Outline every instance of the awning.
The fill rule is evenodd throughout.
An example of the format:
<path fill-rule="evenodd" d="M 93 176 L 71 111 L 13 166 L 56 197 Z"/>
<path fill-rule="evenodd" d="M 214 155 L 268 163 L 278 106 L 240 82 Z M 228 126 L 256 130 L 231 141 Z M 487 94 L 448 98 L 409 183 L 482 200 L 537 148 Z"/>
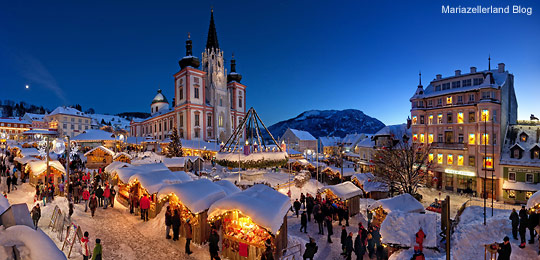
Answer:
<path fill-rule="evenodd" d="M 536 184 L 523 182 L 514 182 L 506 181 L 506 179 L 503 183 L 503 189 L 510 190 L 529 191 L 536 191 L 540 190 L 540 183 Z"/>

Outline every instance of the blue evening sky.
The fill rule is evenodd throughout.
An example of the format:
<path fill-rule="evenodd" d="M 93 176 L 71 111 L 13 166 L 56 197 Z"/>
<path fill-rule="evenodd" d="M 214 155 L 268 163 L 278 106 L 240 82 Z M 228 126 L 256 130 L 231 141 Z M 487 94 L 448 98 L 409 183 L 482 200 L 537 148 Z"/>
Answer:
<path fill-rule="evenodd" d="M 191 32 L 195 55 L 199 56 L 205 46 L 211 6 L 213 7 L 220 46 L 228 59 L 235 52 L 238 72 L 244 76 L 242 83 L 248 86 L 247 103 L 255 108 L 268 125 L 297 115 L 305 110 L 356 108 L 389 124 L 403 123 L 410 113 L 410 99 L 418 83 L 418 70 L 422 71 L 424 86 L 438 74 L 452 75 L 457 68 L 466 73 L 472 65 L 487 70 L 487 58 L 491 53 L 493 67 L 504 61 L 508 70 L 514 74 L 520 119 L 527 119 L 531 113 L 540 115 L 538 103 L 540 60 L 540 2 L 533 0 L 501 1 L 497 0 L 425 1 L 386 0 L 374 1 L 118 1 L 49 1 L 1 1 L 0 6 L 0 99 L 21 100 L 53 109 L 59 105 L 81 104 L 84 110 L 90 107 L 101 113 L 116 113 L 130 111 L 150 112 L 150 102 L 159 87 L 171 101 L 174 91 L 173 74 L 179 70 L 178 61 L 185 53 L 186 32 Z M 517 4 L 533 8 L 533 16 L 513 14 L 465 14 L 459 15 L 441 14 L 441 4 L 474 6 L 478 4 L 501 6 Z"/>

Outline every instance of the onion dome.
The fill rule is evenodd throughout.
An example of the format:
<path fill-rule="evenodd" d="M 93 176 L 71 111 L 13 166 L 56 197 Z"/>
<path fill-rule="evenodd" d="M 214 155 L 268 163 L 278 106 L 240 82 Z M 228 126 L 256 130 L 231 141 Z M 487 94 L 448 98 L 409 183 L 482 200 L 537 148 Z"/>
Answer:
<path fill-rule="evenodd" d="M 153 100 L 152 99 L 152 104 L 159 103 L 165 103 L 169 104 L 168 100 L 166 98 L 162 93 L 161 89 L 158 89 L 157 93 Z"/>
<path fill-rule="evenodd" d="M 242 75 L 236 72 L 236 63 L 234 57 L 234 53 L 233 53 L 231 61 L 231 67 L 230 72 L 227 76 L 227 83 L 234 81 L 240 83 L 241 79 L 242 79 Z"/>
<path fill-rule="evenodd" d="M 190 66 L 188 67 L 198 68 L 200 64 L 200 62 L 198 58 L 192 55 L 192 42 L 190 38 L 190 34 L 188 32 L 188 38 L 186 41 L 186 56 L 182 58 L 179 62 L 181 69 L 185 69 L 183 68 Z"/>

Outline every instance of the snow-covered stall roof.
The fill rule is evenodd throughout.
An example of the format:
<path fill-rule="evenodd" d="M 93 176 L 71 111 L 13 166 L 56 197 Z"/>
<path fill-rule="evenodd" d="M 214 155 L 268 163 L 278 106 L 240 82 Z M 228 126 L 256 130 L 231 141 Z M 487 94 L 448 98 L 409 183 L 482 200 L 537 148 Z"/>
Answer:
<path fill-rule="evenodd" d="M 163 162 L 168 168 L 173 167 L 177 168 L 180 167 L 180 168 L 185 166 L 185 164 L 188 159 L 189 158 L 183 157 L 173 157 L 171 158 L 163 158 Z"/>
<path fill-rule="evenodd" d="M 173 171 L 175 172 L 171 172 L 175 175 L 182 181 L 182 183 L 191 181 L 193 180 L 191 176 L 189 175 L 184 171 Z"/>
<path fill-rule="evenodd" d="M 194 162 L 200 159 L 200 160 L 204 161 L 204 159 L 199 156 L 186 156 L 184 157 L 188 159 L 192 162 Z"/>
<path fill-rule="evenodd" d="M 537 191 L 528 199 L 527 204 L 527 208 L 532 208 L 539 204 L 540 204 L 540 191 Z"/>
<path fill-rule="evenodd" d="M 383 222 L 381 226 L 380 233 L 382 237 L 382 243 L 389 244 L 399 245 L 407 247 L 413 247 L 416 243 L 415 235 L 421 227 L 426 236 L 423 243 L 423 247 L 437 247 L 437 238 L 438 234 L 437 229 L 437 214 L 426 214 L 408 213 L 396 211 L 388 214 Z"/>
<path fill-rule="evenodd" d="M 30 170 L 34 176 L 37 176 L 47 170 L 47 165 L 46 160 L 40 160 L 38 161 L 32 161 L 28 163 L 26 167 L 30 169 Z M 66 172 L 64 167 L 59 161 L 55 160 L 51 160 L 50 162 L 49 160 L 49 166 L 54 168 L 63 173 L 64 175 Z"/>
<path fill-rule="evenodd" d="M 207 179 L 199 179 L 186 183 L 182 183 L 165 185 L 158 191 L 158 198 L 165 196 L 173 192 L 179 199 L 191 212 L 196 214 L 204 211 L 210 208 L 210 207 L 214 202 L 227 196 L 224 190 L 218 185 Z"/>
<path fill-rule="evenodd" d="M 155 163 L 153 164 L 143 164 L 138 166 L 134 166 L 121 168 L 116 169 L 116 174 L 117 172 L 118 177 L 122 182 L 127 183 L 129 182 L 130 177 L 136 174 L 143 172 L 150 172 L 168 170 L 168 168 L 162 163 Z"/>
<path fill-rule="evenodd" d="M 89 129 L 84 131 L 80 134 L 76 136 L 71 140 L 74 141 L 87 142 L 90 141 L 113 141 L 115 140 L 115 136 L 113 133 L 102 130 L 96 129 Z"/>
<path fill-rule="evenodd" d="M 100 146 L 96 147 L 90 150 L 83 155 L 86 156 L 96 150 L 99 149 L 105 152 L 106 153 L 111 154 L 109 155 L 113 156 L 116 154 L 113 151 L 108 148 L 107 148 L 103 146 Z"/>
<path fill-rule="evenodd" d="M 232 210 L 238 210 L 252 219 L 254 223 L 268 230 L 274 234 L 278 232 L 283 222 L 283 218 L 287 213 L 290 207 L 290 202 L 289 197 L 263 184 L 257 184 L 241 192 L 235 193 L 215 202 L 210 208 L 208 212 L 208 217 L 211 218 Z"/>
<path fill-rule="evenodd" d="M 371 210 L 380 206 L 388 213 L 396 211 L 406 212 L 410 212 L 410 213 L 414 212 L 421 213 L 425 212 L 423 205 L 411 195 L 407 193 L 394 197 L 380 200 L 378 200 L 368 208 Z"/>
<path fill-rule="evenodd" d="M 221 187 L 225 192 L 228 195 L 239 192 L 242 190 L 239 188 L 230 181 L 226 180 L 220 180 L 213 183 L 215 183 L 216 184 L 221 186 Z"/>
<path fill-rule="evenodd" d="M 351 180 L 355 179 L 362 185 L 367 181 L 375 178 L 375 176 L 371 173 L 357 173 L 352 175 Z"/>
<path fill-rule="evenodd" d="M 115 159 L 123 155 L 130 159 L 132 159 L 132 156 L 127 153 L 123 152 L 118 152 L 120 153 L 116 153 L 113 157 L 113 159 Z"/>
<path fill-rule="evenodd" d="M 331 191 L 338 197 L 343 200 L 346 200 L 356 196 L 360 196 L 362 194 L 362 190 L 352 183 L 353 182 L 348 181 L 339 184 L 333 185 L 328 185 L 321 188 L 322 192 L 323 191 L 327 189 Z"/>
<path fill-rule="evenodd" d="M 38 156 L 40 155 L 39 151 L 35 148 L 20 148 L 20 152 L 22 156 L 22 157 L 33 156 Z"/>
<path fill-rule="evenodd" d="M 10 204 L 8 200 L 4 196 L 0 196 L 0 215 L 2 215 L 10 206 Z"/>
<path fill-rule="evenodd" d="M 31 156 L 26 156 L 24 157 L 18 157 L 14 159 L 16 161 L 23 165 L 29 162 L 33 161 L 37 161 L 40 160 L 36 158 Z"/>
<path fill-rule="evenodd" d="M 369 180 L 363 183 L 363 190 L 368 193 L 371 192 L 388 192 L 389 190 L 389 188 L 387 184 L 385 183 Z"/>
<path fill-rule="evenodd" d="M 56 260 L 67 259 L 63 252 L 59 250 L 55 243 L 40 229 L 36 230 L 24 225 L 15 225 L 0 231 L 0 246 L 17 246 L 21 255 L 21 259 L 31 259 Z M 0 256 L 2 256 L 1 252 Z"/>
<path fill-rule="evenodd" d="M 153 194 L 158 192 L 162 187 L 168 184 L 177 184 L 183 182 L 179 175 L 174 173 L 167 169 L 165 170 L 161 170 L 146 172 L 148 171 L 142 171 L 134 174 L 129 178 L 128 182 L 132 182 L 138 180 L 142 187 L 146 189 L 149 194 Z"/>
<path fill-rule="evenodd" d="M 117 170 L 121 168 L 128 167 L 132 167 L 132 165 L 124 162 L 115 161 L 104 168 L 105 172 L 112 173 Z"/>

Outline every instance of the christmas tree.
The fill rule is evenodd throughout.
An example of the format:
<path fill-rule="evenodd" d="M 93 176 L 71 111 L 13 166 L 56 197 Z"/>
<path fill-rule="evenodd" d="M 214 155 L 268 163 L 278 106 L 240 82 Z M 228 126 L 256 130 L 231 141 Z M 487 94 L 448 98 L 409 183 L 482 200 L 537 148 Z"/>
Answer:
<path fill-rule="evenodd" d="M 174 157 L 183 157 L 182 144 L 177 130 L 175 126 L 172 131 L 172 135 L 170 137 L 170 141 L 167 148 L 167 152 L 166 156 L 169 158 Z"/>

